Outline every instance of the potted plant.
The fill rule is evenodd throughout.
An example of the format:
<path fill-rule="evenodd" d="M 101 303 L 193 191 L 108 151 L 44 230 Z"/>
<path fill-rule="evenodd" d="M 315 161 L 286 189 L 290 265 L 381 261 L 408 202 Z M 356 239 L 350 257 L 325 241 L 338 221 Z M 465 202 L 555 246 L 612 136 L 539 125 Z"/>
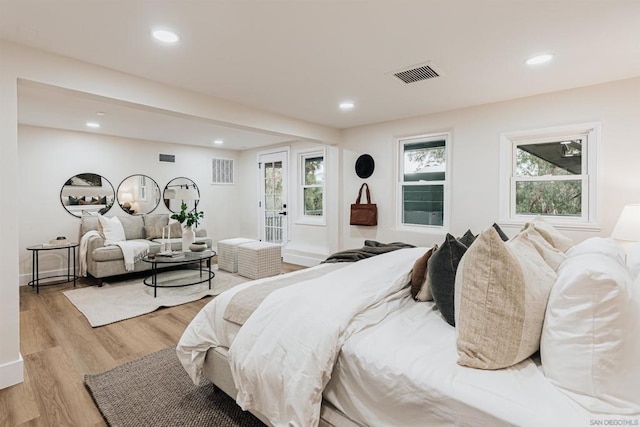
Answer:
<path fill-rule="evenodd" d="M 172 215 L 171 218 L 174 219 L 185 226 L 182 238 L 182 247 L 183 251 L 189 250 L 189 245 L 195 241 L 195 233 L 193 229 L 193 225 L 197 226 L 198 220 L 204 217 L 204 212 L 197 212 L 195 209 L 187 213 L 188 206 L 184 201 L 181 205 L 181 211 Z"/>

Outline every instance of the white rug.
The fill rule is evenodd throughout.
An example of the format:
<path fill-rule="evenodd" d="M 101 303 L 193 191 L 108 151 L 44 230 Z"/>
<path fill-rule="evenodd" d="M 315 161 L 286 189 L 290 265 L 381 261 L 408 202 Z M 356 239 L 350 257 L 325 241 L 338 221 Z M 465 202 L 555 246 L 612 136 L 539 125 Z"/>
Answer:
<path fill-rule="evenodd" d="M 212 280 L 212 289 L 208 290 L 208 282 L 196 285 L 174 288 L 158 288 L 156 299 L 153 295 L 154 291 L 153 287 L 143 285 L 143 277 L 125 281 L 109 283 L 104 282 L 102 287 L 94 286 L 75 289 L 63 292 L 63 293 L 87 319 L 92 327 L 96 327 L 143 315 L 154 311 L 161 307 L 169 307 L 179 305 L 198 300 L 206 296 L 214 296 L 241 283 L 250 280 L 237 275 L 218 270 L 216 265 L 214 269 L 216 275 Z M 192 270 L 175 270 L 162 273 L 165 281 L 168 274 L 177 277 L 196 273 Z"/>

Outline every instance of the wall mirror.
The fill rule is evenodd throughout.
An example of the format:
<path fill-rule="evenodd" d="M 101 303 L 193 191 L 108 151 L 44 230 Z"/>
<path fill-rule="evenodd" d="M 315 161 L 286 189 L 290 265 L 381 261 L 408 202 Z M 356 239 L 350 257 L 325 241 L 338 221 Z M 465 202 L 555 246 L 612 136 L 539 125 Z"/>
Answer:
<path fill-rule="evenodd" d="M 132 215 L 137 215 L 150 213 L 158 206 L 160 199 L 160 189 L 157 183 L 151 178 L 145 175 L 131 175 L 123 180 L 118 187 L 117 194 L 117 201 L 123 211 Z"/>
<path fill-rule="evenodd" d="M 93 215 L 104 214 L 112 207 L 114 200 L 114 189 L 111 183 L 101 175 L 92 173 L 82 173 L 71 177 L 66 181 L 62 187 L 60 195 L 61 202 L 64 208 L 71 214 L 77 217 L 85 215 Z"/>
<path fill-rule="evenodd" d="M 171 180 L 166 186 L 163 193 L 163 198 L 165 206 L 173 213 L 179 213 L 181 210 L 181 204 L 184 202 L 187 206 L 187 212 L 193 211 L 197 208 L 200 197 L 199 188 L 193 180 L 185 177 L 179 177 Z"/>

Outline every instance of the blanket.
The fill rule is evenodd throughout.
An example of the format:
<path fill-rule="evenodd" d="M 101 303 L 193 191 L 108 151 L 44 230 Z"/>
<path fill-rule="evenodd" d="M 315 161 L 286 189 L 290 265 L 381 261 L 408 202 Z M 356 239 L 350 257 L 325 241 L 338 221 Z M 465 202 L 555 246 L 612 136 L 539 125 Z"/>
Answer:
<path fill-rule="evenodd" d="M 397 250 L 352 264 L 345 268 L 327 274 L 320 278 L 280 289 L 270 294 L 247 320 L 229 348 L 229 360 L 234 382 L 238 390 L 237 403 L 245 410 L 253 409 L 266 416 L 274 426 L 318 426 L 322 393 L 330 377 L 336 359 L 345 340 L 358 331 L 380 322 L 397 308 L 407 293 L 403 288 L 409 284 L 413 264 L 428 249 L 415 248 Z"/>
<path fill-rule="evenodd" d="M 331 255 L 323 262 L 325 263 L 354 262 L 374 256 L 405 248 L 414 248 L 415 246 L 401 242 L 395 242 L 386 244 L 371 240 L 365 240 L 363 247 L 358 249 L 351 249 L 335 253 Z"/>
<path fill-rule="evenodd" d="M 125 266 L 125 271 L 133 271 L 135 268 L 135 263 L 142 259 L 146 255 L 148 254 L 149 248 L 149 244 L 142 241 L 123 241 L 119 242 L 115 242 L 114 244 L 120 247 L 123 254 Z"/>
<path fill-rule="evenodd" d="M 79 248 L 79 276 L 83 277 L 87 277 L 87 257 L 88 243 L 91 237 L 99 237 L 100 235 L 98 231 L 94 230 L 90 230 L 81 237 Z"/>

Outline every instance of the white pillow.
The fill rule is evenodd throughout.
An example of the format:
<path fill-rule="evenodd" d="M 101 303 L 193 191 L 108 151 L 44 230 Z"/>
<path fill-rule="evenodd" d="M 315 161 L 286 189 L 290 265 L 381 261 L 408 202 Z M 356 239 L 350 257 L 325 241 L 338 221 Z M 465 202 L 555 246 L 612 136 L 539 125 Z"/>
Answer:
<path fill-rule="evenodd" d="M 640 301 L 638 297 L 640 281 L 633 284 L 630 276 L 625 267 L 611 257 L 600 254 L 583 254 L 568 258 L 558 270 L 558 278 L 550 294 L 541 339 L 541 359 L 545 375 L 572 398 L 590 411 L 623 415 L 640 413 L 640 327 Z"/>
<path fill-rule="evenodd" d="M 565 252 L 574 245 L 572 240 L 560 232 L 552 225 L 544 220 L 541 216 L 537 216 L 531 223 L 534 227 L 543 237 L 548 242 L 555 248 L 563 252 Z M 525 228 L 530 224 L 525 224 Z"/>
<path fill-rule="evenodd" d="M 567 256 L 572 257 L 584 254 L 600 254 L 612 257 L 622 265 L 625 265 L 625 251 L 614 239 L 610 238 L 594 237 L 587 239 L 571 248 L 566 252 Z"/>
<path fill-rule="evenodd" d="M 640 243 L 635 243 L 630 249 L 626 256 L 626 265 L 633 279 L 637 279 L 640 275 Z"/>
<path fill-rule="evenodd" d="M 99 222 L 100 233 L 105 240 L 104 245 L 106 246 L 113 245 L 118 242 L 125 241 L 126 239 L 124 230 L 122 225 L 117 216 L 111 217 L 111 218 L 100 215 L 98 218 Z"/>

